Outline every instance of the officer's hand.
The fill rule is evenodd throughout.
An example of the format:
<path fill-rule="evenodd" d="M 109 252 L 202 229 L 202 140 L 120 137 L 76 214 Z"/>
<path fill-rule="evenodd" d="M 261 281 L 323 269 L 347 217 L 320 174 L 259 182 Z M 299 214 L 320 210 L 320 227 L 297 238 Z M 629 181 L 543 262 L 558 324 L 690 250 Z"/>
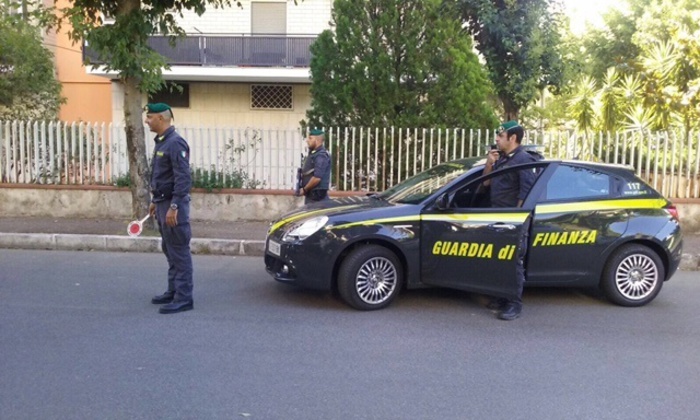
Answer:
<path fill-rule="evenodd" d="M 178 210 L 168 209 L 167 213 L 166 214 L 166 225 L 170 227 L 174 227 L 177 226 L 177 216 Z"/>
<path fill-rule="evenodd" d="M 148 213 L 149 211 L 149 214 L 152 218 L 155 214 L 156 206 L 154 203 L 150 203 Z"/>
<path fill-rule="evenodd" d="M 488 164 L 492 164 L 496 162 L 500 156 L 498 150 L 490 150 L 487 156 L 487 162 Z"/>

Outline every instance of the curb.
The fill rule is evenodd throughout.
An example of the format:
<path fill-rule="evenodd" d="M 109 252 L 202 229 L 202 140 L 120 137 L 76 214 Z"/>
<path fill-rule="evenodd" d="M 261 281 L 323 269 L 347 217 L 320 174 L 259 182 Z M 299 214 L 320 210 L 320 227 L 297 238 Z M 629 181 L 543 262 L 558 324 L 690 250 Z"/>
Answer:
<path fill-rule="evenodd" d="M 161 252 L 161 237 L 132 237 L 116 235 L 47 234 L 11 233 L 0 233 L 0 248 L 11 249 L 69 250 L 76 251 L 138 252 Z M 265 241 L 259 240 L 231 240 L 204 238 L 193 238 L 190 243 L 192 254 L 199 255 L 259 256 L 264 256 L 265 246 Z M 700 255 L 683 253 L 679 269 L 685 271 L 700 271 Z"/>
<path fill-rule="evenodd" d="M 79 251 L 137 252 L 161 252 L 161 237 L 131 237 L 115 235 L 48 234 L 8 233 L 0 233 L 0 248 L 13 249 L 66 250 Z M 192 254 L 207 255 L 256 256 L 264 256 L 265 241 L 249 240 L 231 240 L 200 238 L 193 238 L 190 243 Z"/>

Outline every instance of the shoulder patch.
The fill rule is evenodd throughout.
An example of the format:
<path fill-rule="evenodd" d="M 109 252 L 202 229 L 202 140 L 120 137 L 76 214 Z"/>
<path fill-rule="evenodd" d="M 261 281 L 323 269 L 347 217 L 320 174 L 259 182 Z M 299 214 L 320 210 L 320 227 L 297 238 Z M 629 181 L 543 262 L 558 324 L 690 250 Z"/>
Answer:
<path fill-rule="evenodd" d="M 187 156 L 187 152 L 183 150 L 183 151 L 180 152 L 180 155 L 184 158 L 188 157 Z"/>

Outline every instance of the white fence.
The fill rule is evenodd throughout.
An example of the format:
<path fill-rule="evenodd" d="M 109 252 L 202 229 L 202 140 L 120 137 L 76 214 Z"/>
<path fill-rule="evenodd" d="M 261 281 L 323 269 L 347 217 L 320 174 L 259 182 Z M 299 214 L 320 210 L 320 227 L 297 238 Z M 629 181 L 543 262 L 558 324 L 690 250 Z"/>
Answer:
<path fill-rule="evenodd" d="M 0 182 L 8 183 L 125 185 L 128 180 L 128 161 L 124 127 L 108 124 L 9 121 L 0 123 Z M 494 137 L 493 130 L 467 129 L 427 129 L 367 128 L 328 128 L 326 144 L 333 157 L 332 186 L 339 190 L 383 190 L 438 163 L 464 157 L 484 156 Z M 208 188 L 242 188 L 293 189 L 296 171 L 307 148 L 300 130 L 275 130 L 250 128 L 178 127 L 178 131 L 188 140 L 191 150 L 191 162 L 196 186 Z M 611 135 L 599 133 L 586 135 L 568 131 L 531 131 L 526 134 L 525 144 L 538 144 L 548 158 L 592 160 L 634 166 L 638 175 L 668 197 L 699 198 L 700 132 L 684 136 L 674 132 L 643 133 L 637 132 L 622 132 Z M 147 157 L 152 155 L 153 141 L 146 139 Z"/>

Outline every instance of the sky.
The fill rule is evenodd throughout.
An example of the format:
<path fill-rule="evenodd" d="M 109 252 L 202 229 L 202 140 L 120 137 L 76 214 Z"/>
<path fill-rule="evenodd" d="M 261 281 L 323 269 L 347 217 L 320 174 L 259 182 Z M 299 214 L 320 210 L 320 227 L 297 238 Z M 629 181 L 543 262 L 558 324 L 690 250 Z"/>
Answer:
<path fill-rule="evenodd" d="M 581 34 L 585 29 L 585 23 L 588 22 L 595 26 L 600 26 L 602 23 L 602 15 L 612 4 L 616 3 L 615 0 L 563 0 L 567 13 L 571 20 L 571 30 L 576 34 Z"/>

